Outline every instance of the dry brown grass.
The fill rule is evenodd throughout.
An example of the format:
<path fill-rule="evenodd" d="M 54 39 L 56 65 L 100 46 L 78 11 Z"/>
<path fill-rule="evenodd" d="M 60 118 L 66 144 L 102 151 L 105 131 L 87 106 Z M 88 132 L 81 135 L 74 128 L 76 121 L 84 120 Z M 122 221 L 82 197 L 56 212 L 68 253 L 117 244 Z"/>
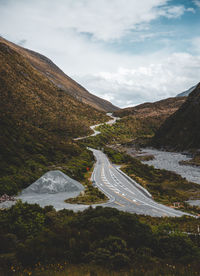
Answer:
<path fill-rule="evenodd" d="M 118 110 L 118 108 L 113 105 L 109 102 L 94 95 L 90 93 L 83 87 L 76 82 L 68 76 L 61 70 L 50 60 L 44 56 L 33 51 L 23 48 L 12 43 L 0 37 L 0 42 L 2 42 L 21 55 L 40 73 L 41 73 L 59 88 L 61 88 L 78 101 L 89 105 L 97 109 L 105 112 Z"/>

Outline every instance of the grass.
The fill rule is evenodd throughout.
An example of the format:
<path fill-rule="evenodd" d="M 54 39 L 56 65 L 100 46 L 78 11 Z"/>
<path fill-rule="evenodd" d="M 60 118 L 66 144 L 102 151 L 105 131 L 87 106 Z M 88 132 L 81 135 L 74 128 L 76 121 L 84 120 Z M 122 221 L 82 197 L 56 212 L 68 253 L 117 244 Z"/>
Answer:
<path fill-rule="evenodd" d="M 155 159 L 154 155 L 145 155 L 141 156 L 136 156 L 137 159 L 141 161 L 147 161 L 154 160 Z"/>
<path fill-rule="evenodd" d="M 156 169 L 152 166 L 150 166 L 143 164 L 137 159 L 107 147 L 106 147 L 104 151 L 112 161 L 117 164 L 122 164 L 121 169 L 128 175 L 138 183 L 147 189 L 152 195 L 155 200 L 163 204 L 171 206 L 174 202 L 179 202 L 183 204 L 182 210 L 186 210 L 195 214 L 200 212 L 200 209 L 197 207 L 191 207 L 184 202 L 188 200 L 193 197 L 200 198 L 200 185 L 188 181 L 177 174 L 166 170 Z"/>
<path fill-rule="evenodd" d="M 85 187 L 85 190 L 80 193 L 80 195 L 74 198 L 70 198 L 65 200 L 66 203 L 75 204 L 83 204 L 87 205 L 104 203 L 108 200 L 107 196 L 103 193 L 97 188 L 93 186 L 91 180 L 91 176 L 93 169 L 92 167 L 92 169 L 84 174 L 84 181 L 82 181 L 82 183 Z"/>
<path fill-rule="evenodd" d="M 166 205 L 173 206 L 173 202 L 180 202 L 183 210 L 196 214 L 199 214 L 199 208 L 189 206 L 184 202 L 192 198 L 200 198 L 200 187 L 198 184 L 190 182 L 173 172 L 165 170 L 156 169 L 152 166 L 143 164 L 138 160 L 123 153 L 121 153 L 108 147 L 105 148 L 105 145 L 116 145 L 120 143 L 122 147 L 128 144 L 134 144 L 134 141 L 139 138 L 146 138 L 151 135 L 153 130 L 146 118 L 146 120 L 135 118 L 137 122 L 133 127 L 135 130 L 134 135 L 132 130 L 128 129 L 129 124 L 125 124 L 128 120 L 126 117 L 112 126 L 103 125 L 99 127 L 101 134 L 97 136 L 86 139 L 82 141 L 82 145 L 100 149 L 104 147 L 106 153 L 113 163 L 122 164 L 122 170 L 137 182 L 147 189 L 152 195 L 155 200 Z M 154 157 L 150 156 L 144 158 L 152 158 Z M 133 122 L 131 118 L 129 122 Z M 134 137 L 135 140 L 130 140 Z M 152 118 L 148 119 L 151 121 Z"/>
<path fill-rule="evenodd" d="M 196 166 L 200 166 L 200 154 L 198 153 L 196 154 L 195 154 L 191 160 L 185 161 L 180 161 L 179 163 L 182 165 Z"/>
<path fill-rule="evenodd" d="M 53 165 L 59 166 L 69 163 L 72 158 L 80 156 L 83 150 L 80 146 L 73 142 L 73 138 L 83 136 L 92 133 L 89 126 L 107 120 L 108 116 L 104 113 L 76 100 L 65 91 L 59 89 L 42 74 L 32 67 L 28 60 L 23 56 L 4 43 L 0 41 L 0 104 L 1 114 L 0 123 L 1 127 L 0 140 L 0 195 L 5 193 L 11 195 L 15 194 L 32 183 L 37 179 Z"/>
<path fill-rule="evenodd" d="M 63 264 L 57 263 L 59 264 L 51 264 L 46 266 L 38 264 L 34 269 L 29 269 L 29 268 L 19 271 L 13 266 L 10 271 L 12 275 L 21 276 L 26 276 L 30 275 L 35 276 L 144 276 L 152 276 L 163 275 L 172 276 L 176 275 L 183 276 L 192 276 L 199 275 L 198 267 L 193 267 L 189 264 L 190 265 L 176 265 L 171 263 L 165 262 L 166 263 L 157 264 L 153 262 L 153 265 L 149 264 L 141 264 L 138 268 L 138 266 L 133 268 L 116 271 L 101 266 L 89 265 L 74 265 L 65 263 Z M 7 276 L 6 274 L 1 276 Z"/>

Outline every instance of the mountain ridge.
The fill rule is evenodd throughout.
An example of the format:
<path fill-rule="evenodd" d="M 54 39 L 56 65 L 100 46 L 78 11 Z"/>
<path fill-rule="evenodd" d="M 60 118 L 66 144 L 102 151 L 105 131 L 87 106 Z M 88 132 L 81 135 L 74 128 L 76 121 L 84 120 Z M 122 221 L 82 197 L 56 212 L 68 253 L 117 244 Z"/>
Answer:
<path fill-rule="evenodd" d="M 81 102 L 85 103 L 101 111 L 107 112 L 111 112 L 120 109 L 108 101 L 94 95 L 89 92 L 82 86 L 74 80 L 68 76 L 55 64 L 50 59 L 43 55 L 32 50 L 24 48 L 13 43 L 7 40 L 0 36 L 0 42 L 4 42 L 6 44 L 10 47 L 18 52 L 28 59 L 32 66 L 45 76 L 55 85 Z"/>
<path fill-rule="evenodd" d="M 187 96 L 196 88 L 198 84 L 197 84 L 193 86 L 187 90 L 184 91 L 176 95 L 176 97 L 182 97 Z"/>
<path fill-rule="evenodd" d="M 133 115 L 136 116 L 144 117 L 148 116 L 165 115 L 171 114 L 174 112 L 185 102 L 186 98 L 186 97 L 173 97 L 165 99 L 154 102 L 146 102 L 133 107 L 129 107 L 121 109 L 118 111 L 114 112 L 114 115 L 117 116 L 121 117 Z"/>
<path fill-rule="evenodd" d="M 73 142 L 73 138 L 87 135 L 92 132 L 89 126 L 105 121 L 109 118 L 105 113 L 77 100 L 69 94 L 62 90 L 57 88 L 50 80 L 35 68 L 31 64 L 27 58 L 4 41 L 0 41 L 0 109 L 1 113 L 0 122 L 1 127 L 0 138 L 0 194 L 13 194 L 24 188 L 33 182 L 54 165 L 59 166 L 66 165 L 72 159 L 85 152 L 78 144 Z M 82 174 L 81 164 L 79 164 L 79 171 L 75 177 Z M 87 152 L 82 158 L 90 159 Z M 75 171 L 73 164 L 71 168 Z M 75 173 L 72 170 L 71 175 Z"/>
<path fill-rule="evenodd" d="M 187 99 L 183 105 L 163 123 L 156 133 L 154 138 L 153 138 L 152 142 L 155 147 L 161 147 L 179 151 L 186 150 L 196 150 L 200 149 L 200 126 L 199 122 L 200 114 L 200 82 L 196 87 L 187 98 Z"/>

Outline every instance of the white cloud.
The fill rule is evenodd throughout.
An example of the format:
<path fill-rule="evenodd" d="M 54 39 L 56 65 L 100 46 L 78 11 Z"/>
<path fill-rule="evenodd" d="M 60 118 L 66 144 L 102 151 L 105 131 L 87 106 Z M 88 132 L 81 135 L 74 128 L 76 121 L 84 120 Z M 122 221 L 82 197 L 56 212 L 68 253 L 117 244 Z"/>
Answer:
<path fill-rule="evenodd" d="M 2 6 L 0 1 L 0 33 L 4 37 L 43 54 L 50 58 L 69 75 L 77 80 L 93 93 L 107 99 L 120 106 L 132 105 L 146 101 L 151 101 L 174 95 L 199 81 L 200 70 L 199 66 L 200 60 L 190 55 L 181 53 L 171 55 L 167 40 L 174 31 L 159 30 L 154 34 L 150 29 L 150 22 L 162 16 L 169 18 L 176 18 L 187 12 L 193 12 L 191 8 L 186 9 L 181 5 L 172 6 L 168 0 L 61 0 L 56 1 L 40 0 L 30 1 L 24 0 L 6 0 Z M 117 52 L 107 47 L 108 42 L 115 40 L 122 41 L 129 32 L 133 32 L 129 38 L 132 43 L 141 41 L 145 41 L 158 36 L 165 42 L 168 47 L 154 53 L 136 55 L 126 52 Z"/>
<path fill-rule="evenodd" d="M 195 10 L 192 8 L 186 8 L 182 5 L 177 5 L 179 6 L 164 6 L 162 9 L 158 10 L 158 12 L 157 17 L 158 15 L 166 17 L 170 19 L 174 18 L 178 18 L 182 16 L 185 12 L 190 12 L 195 13 Z"/>
<path fill-rule="evenodd" d="M 168 0 L 102 0 L 62 0 L 56 1 L 36 0 L 31 3 L 28 1 L 23 0 L 19 1 L 8 1 L 10 4 L 8 10 L 6 5 L 1 7 L 3 16 L 0 20 L 2 27 L 5 27 L 4 16 L 8 19 L 6 23 L 18 30 L 19 34 L 23 30 L 27 33 L 33 20 L 43 28 L 62 29 L 63 31 L 70 30 L 84 34 L 90 34 L 94 39 L 106 41 L 115 39 L 119 39 L 125 35 L 132 29 L 136 28 L 140 25 L 151 21 L 161 16 L 169 18 L 176 18 L 181 16 L 186 10 L 183 5 L 171 6 L 167 6 Z"/>
<path fill-rule="evenodd" d="M 111 100 L 114 104 L 125 107 L 126 106 L 136 105 L 145 101 L 153 101 L 173 96 L 191 87 L 200 81 L 200 57 L 193 57 L 192 55 L 185 53 L 175 53 L 170 56 L 162 59 L 156 63 L 150 63 L 149 65 L 136 67 L 132 69 L 120 68 L 115 72 L 112 73 L 108 72 L 102 72 L 98 74 L 83 76 L 79 80 L 87 85 L 90 90 L 101 91 L 99 95 L 103 94 L 104 98 Z"/>
<path fill-rule="evenodd" d="M 198 7 L 200 8 L 200 0 L 193 0 L 194 4 Z"/>
<path fill-rule="evenodd" d="M 191 41 L 193 51 L 194 51 L 198 54 L 200 54 L 200 36 L 196 37 L 194 37 Z"/>
<path fill-rule="evenodd" d="M 195 9 L 193 8 L 187 8 L 186 11 L 190 12 L 195 13 Z"/>
<path fill-rule="evenodd" d="M 173 6 L 171 7 L 166 7 L 165 9 L 161 10 L 160 15 L 165 16 L 168 18 L 177 18 L 184 14 L 185 10 L 184 6 Z"/>

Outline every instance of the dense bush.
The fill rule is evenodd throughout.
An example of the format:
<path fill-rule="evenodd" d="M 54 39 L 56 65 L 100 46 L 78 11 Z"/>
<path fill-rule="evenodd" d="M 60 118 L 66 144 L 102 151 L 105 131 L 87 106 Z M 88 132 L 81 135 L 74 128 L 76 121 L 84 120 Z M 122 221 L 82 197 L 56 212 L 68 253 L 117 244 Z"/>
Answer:
<path fill-rule="evenodd" d="M 16 205 L 7 210 L 0 210 L 0 223 L 1 227 L 0 232 L 1 243 L 0 252 L 0 260 L 4 260 L 0 267 L 7 269 L 6 264 L 11 263 L 30 267 L 39 262 L 45 264 L 66 262 L 79 264 L 82 263 L 88 263 L 101 265 L 117 269 L 125 267 L 131 267 L 138 264 L 146 263 L 167 261 L 171 263 L 196 262 L 200 256 L 199 242 L 182 233 L 172 230 L 172 227 L 161 227 L 159 226 L 152 228 L 146 223 L 141 222 L 137 215 L 121 212 L 115 209 L 98 207 L 95 209 L 90 208 L 82 212 L 74 213 L 68 210 L 63 210 L 56 212 L 51 206 L 42 208 L 35 204 L 34 205 L 24 204 L 19 201 Z M 197 219 L 188 218 L 192 222 Z M 187 217 L 183 219 L 187 222 Z M 5 260 L 5 255 L 9 258 Z"/>

